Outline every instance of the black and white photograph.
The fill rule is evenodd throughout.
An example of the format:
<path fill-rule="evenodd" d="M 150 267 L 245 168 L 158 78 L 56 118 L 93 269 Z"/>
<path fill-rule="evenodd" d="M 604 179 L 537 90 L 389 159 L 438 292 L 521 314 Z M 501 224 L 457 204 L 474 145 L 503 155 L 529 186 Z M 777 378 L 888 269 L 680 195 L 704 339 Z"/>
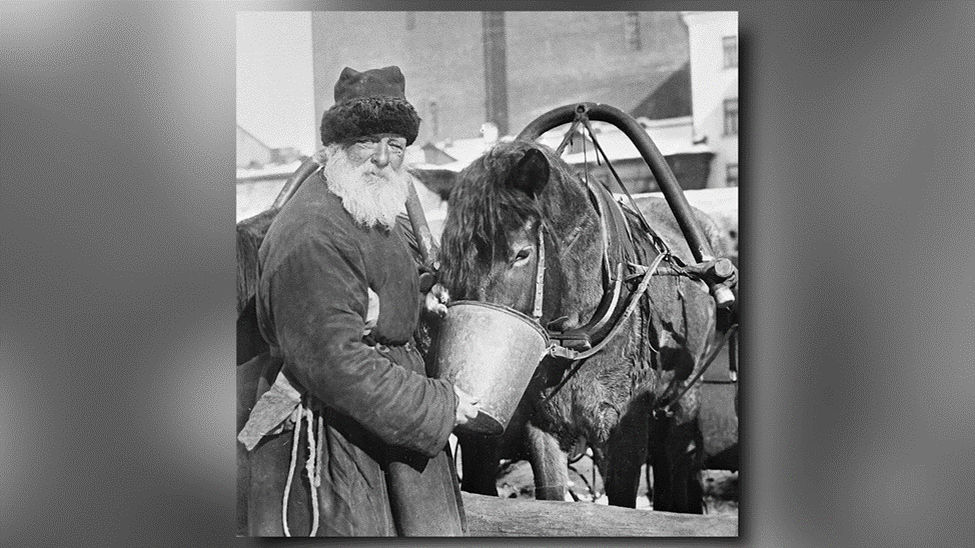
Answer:
<path fill-rule="evenodd" d="M 799 2 L 562 2 L 54 1 L 0 1 L 0 547 L 341 546 L 693 546 L 897 548 L 975 546 L 973 458 L 975 450 L 975 4 L 971 0 Z"/>
<path fill-rule="evenodd" d="M 243 536 L 738 537 L 738 377 L 738 212 L 739 164 L 738 13 L 705 11 L 497 12 L 239 12 L 236 20 L 237 534 Z"/>

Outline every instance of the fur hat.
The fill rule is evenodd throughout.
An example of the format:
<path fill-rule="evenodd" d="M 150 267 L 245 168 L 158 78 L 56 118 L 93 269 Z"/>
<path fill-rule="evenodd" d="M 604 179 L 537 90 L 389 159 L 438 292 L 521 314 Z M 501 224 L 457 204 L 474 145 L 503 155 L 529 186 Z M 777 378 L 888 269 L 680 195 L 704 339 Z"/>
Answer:
<path fill-rule="evenodd" d="M 345 67 L 335 85 L 334 94 L 335 104 L 323 114 L 321 125 L 321 136 L 323 145 L 346 142 L 362 136 L 383 133 L 391 133 L 403 136 L 409 145 L 415 141 L 418 133 L 420 119 L 414 108 L 405 98 L 405 78 L 398 66 L 390 66 L 361 72 Z"/>

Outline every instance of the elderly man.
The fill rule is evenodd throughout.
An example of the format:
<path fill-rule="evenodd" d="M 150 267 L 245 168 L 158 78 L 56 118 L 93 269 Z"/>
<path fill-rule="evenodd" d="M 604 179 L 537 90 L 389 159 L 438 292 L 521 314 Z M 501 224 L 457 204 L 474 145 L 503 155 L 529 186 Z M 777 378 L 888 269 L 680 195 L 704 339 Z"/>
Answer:
<path fill-rule="evenodd" d="M 261 271 L 256 301 L 260 329 L 277 359 L 264 375 L 263 392 L 239 438 L 251 451 L 250 532 L 256 535 L 328 535 L 371 536 L 464 534 L 463 510 L 447 439 L 452 430 L 477 415 L 476 401 L 446 381 L 427 377 L 422 359 L 411 338 L 418 321 L 422 301 L 416 267 L 397 217 L 405 202 L 411 184 L 403 165 L 406 147 L 416 139 L 420 118 L 405 97 L 405 80 L 398 66 L 359 72 L 346 67 L 335 86 L 335 105 L 325 112 L 320 126 L 326 161 L 322 170 L 308 178 L 275 218 L 258 253 Z"/>

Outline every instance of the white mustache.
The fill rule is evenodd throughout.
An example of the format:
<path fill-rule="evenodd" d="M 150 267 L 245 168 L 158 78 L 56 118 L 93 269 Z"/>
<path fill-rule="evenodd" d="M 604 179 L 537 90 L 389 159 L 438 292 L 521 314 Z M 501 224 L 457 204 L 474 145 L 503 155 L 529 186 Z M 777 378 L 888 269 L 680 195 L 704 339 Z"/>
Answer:
<path fill-rule="evenodd" d="M 389 166 L 379 167 L 369 161 L 354 166 L 344 150 L 332 149 L 330 153 L 324 169 L 329 188 L 342 199 L 344 208 L 358 221 L 367 226 L 378 224 L 391 228 L 395 223 L 396 216 L 404 206 L 409 182 L 404 168 L 398 171 Z"/>

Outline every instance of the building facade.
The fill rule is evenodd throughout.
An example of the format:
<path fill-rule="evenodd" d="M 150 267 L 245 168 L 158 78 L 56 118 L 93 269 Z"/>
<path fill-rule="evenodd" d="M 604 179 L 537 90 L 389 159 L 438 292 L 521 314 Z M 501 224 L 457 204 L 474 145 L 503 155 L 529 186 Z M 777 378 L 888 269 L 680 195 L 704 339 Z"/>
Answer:
<path fill-rule="evenodd" d="M 407 76 L 407 96 L 423 119 L 417 144 L 478 136 L 483 123 L 493 122 L 504 136 L 517 133 L 540 114 L 564 104 L 583 101 L 604 102 L 628 112 L 635 109 L 688 62 L 688 34 L 678 12 L 313 12 L 312 31 L 316 117 L 333 104 L 333 85 L 345 65 L 360 70 L 398 64 Z"/>
<path fill-rule="evenodd" d="M 738 104 L 738 12 L 682 12 L 681 17 L 687 27 L 690 55 L 692 113 L 694 128 L 695 142 L 705 142 L 715 154 L 707 187 L 714 188 L 738 186 L 738 139 L 739 127 Z"/>

